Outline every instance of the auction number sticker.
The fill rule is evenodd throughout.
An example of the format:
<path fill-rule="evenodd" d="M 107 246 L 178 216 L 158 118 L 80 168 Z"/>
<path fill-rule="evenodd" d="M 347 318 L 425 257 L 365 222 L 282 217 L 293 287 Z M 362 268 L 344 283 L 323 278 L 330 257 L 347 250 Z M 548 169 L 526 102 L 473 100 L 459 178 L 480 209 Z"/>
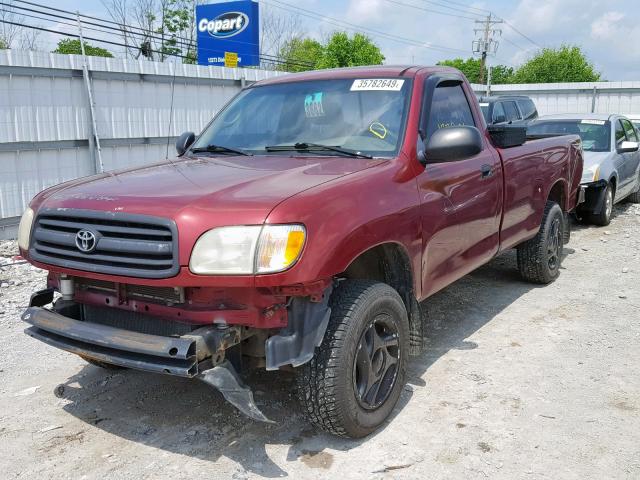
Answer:
<path fill-rule="evenodd" d="M 587 119 L 583 119 L 585 120 L 581 120 L 581 124 L 601 125 L 605 125 L 606 122 L 602 120 L 597 120 Z"/>
<path fill-rule="evenodd" d="M 400 91 L 404 83 L 404 79 L 358 79 L 353 82 L 350 91 Z"/>

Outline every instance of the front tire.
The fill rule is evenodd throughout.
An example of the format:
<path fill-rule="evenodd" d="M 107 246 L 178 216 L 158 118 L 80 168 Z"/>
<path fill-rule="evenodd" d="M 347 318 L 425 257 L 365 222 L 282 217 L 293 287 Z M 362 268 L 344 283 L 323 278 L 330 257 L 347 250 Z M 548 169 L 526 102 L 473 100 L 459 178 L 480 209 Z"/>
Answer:
<path fill-rule="evenodd" d="M 605 192 L 603 198 L 603 204 L 599 206 L 599 214 L 590 214 L 590 222 L 598 226 L 606 226 L 610 224 L 613 210 L 614 196 L 614 191 L 611 183 L 608 183 L 605 189 Z"/>
<path fill-rule="evenodd" d="M 517 263 L 520 274 L 524 280 L 539 284 L 547 284 L 552 282 L 558 277 L 562 259 L 564 232 L 564 215 L 562 209 L 557 203 L 549 201 L 546 205 L 540 229 L 535 237 L 518 246 L 517 251 Z"/>
<path fill-rule="evenodd" d="M 309 419 L 315 426 L 335 435 L 352 438 L 364 437 L 379 427 L 390 415 L 399 398 L 405 383 L 407 359 L 409 351 L 409 324 L 406 308 L 399 294 L 388 285 L 368 280 L 344 280 L 334 291 L 330 300 L 331 316 L 324 339 L 311 361 L 303 366 L 298 377 L 298 389 L 300 400 Z"/>

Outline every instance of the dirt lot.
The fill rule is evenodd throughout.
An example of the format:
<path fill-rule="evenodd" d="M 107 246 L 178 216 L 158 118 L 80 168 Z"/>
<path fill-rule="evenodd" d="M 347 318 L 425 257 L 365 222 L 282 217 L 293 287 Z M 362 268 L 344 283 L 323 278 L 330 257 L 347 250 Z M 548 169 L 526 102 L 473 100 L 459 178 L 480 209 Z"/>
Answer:
<path fill-rule="evenodd" d="M 234 478 L 370 478 L 639 479 L 640 473 L 640 207 L 627 204 L 616 207 L 617 216 L 608 228 L 578 228 L 568 246 L 561 278 L 552 286 L 537 288 L 519 281 L 515 268 L 515 255 L 510 252 L 428 300 L 430 348 L 411 364 L 409 383 L 391 421 L 377 433 L 362 441 L 350 441 L 316 433 L 306 425 L 292 393 L 292 375 L 258 374 L 249 379 L 261 406 L 278 423 L 272 426 L 246 421 L 213 390 L 198 382 L 129 371 L 113 373 L 88 365 L 76 357 L 48 347 L 24 335 L 20 315 L 32 291 L 43 285 L 44 273 L 24 264 L 12 264 L 15 244 L 0 244 L 0 352 L 0 468 L 3 478 Z"/>

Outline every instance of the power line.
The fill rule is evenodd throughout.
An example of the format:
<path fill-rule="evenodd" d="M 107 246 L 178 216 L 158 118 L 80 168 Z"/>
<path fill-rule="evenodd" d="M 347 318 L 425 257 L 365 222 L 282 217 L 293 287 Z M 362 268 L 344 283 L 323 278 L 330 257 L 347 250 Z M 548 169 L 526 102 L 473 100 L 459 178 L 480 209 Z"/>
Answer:
<path fill-rule="evenodd" d="M 87 17 L 102 22 L 117 24 L 120 27 L 114 27 L 84 20 L 82 22 L 85 29 L 95 31 L 103 34 L 120 36 L 125 34 L 132 37 L 138 36 L 145 40 L 151 39 L 161 41 L 170 41 L 175 42 L 172 46 L 184 47 L 188 51 L 192 50 L 196 46 L 194 41 L 186 38 L 172 35 L 164 38 L 153 34 L 146 30 L 126 24 L 120 24 L 101 19 L 97 17 Z M 69 26 L 77 28 L 76 24 L 51 19 L 25 13 L 21 10 L 37 13 L 64 20 L 73 20 L 73 18 L 42 11 L 0 2 L 0 4 L 21 11 L 8 10 L 0 9 L 0 11 L 4 11 L 18 14 L 22 16 Z M 259 58 L 268 62 L 279 63 L 284 63 L 294 66 L 307 67 L 314 66 L 310 63 L 299 60 L 289 60 L 283 61 L 277 56 L 265 54 L 260 54 Z M 147 49 L 152 53 L 159 53 L 166 56 L 171 56 L 171 53 L 164 50 L 157 50 Z M 140 49 L 141 45 L 117 44 L 126 48 Z M 54 9 L 65 14 L 69 11 L 58 9 Z M 85 26 L 86 24 L 101 27 L 95 28 Z M 105 31 L 100 28 L 105 28 L 113 31 Z M 103 40 L 91 38 L 94 41 L 103 41 Z M 251 42 L 236 42 L 234 43 L 240 43 L 247 44 Z M 205 50 L 215 52 L 218 50 L 210 49 Z M 30 4 L 32 2 L 22 2 Z M 132 31 L 123 29 L 132 29 Z M 137 33 L 136 29 L 141 31 Z"/>
<path fill-rule="evenodd" d="M 430 9 L 406 3 L 396 0 L 384 0 L 390 3 L 405 7 L 407 7 L 426 12 L 449 16 L 459 18 L 471 20 L 476 20 L 477 17 L 466 16 L 447 12 L 443 12 Z"/>
<path fill-rule="evenodd" d="M 503 20 L 506 25 L 508 26 L 517 33 L 530 42 L 536 46 L 541 49 L 543 48 L 541 45 L 519 30 L 513 25 L 509 22 L 505 20 Z"/>
<path fill-rule="evenodd" d="M 516 48 L 522 51 L 526 52 L 526 49 L 520 46 L 507 38 L 503 37 L 503 40 Z"/>
<path fill-rule="evenodd" d="M 21 27 L 50 33 L 61 36 L 80 39 L 80 35 L 67 32 L 63 32 L 47 28 L 4 20 L 0 19 L 0 23 L 4 23 Z M 283 59 L 270 55 L 264 54 L 260 54 L 258 59 L 277 64 L 307 67 L 313 66 L 309 63 L 295 60 L 293 61 Z M 111 40 L 101 39 L 93 37 L 83 36 L 84 39 L 106 44 L 128 48 L 132 48 L 131 46 L 119 42 L 115 42 Z M 170 53 L 153 49 L 149 49 L 150 52 L 162 54 L 168 57 L 175 57 L 183 59 L 191 60 L 192 58 L 186 55 L 182 55 L 175 53 Z M 207 49 L 209 51 L 213 51 L 215 50 Z"/>
<path fill-rule="evenodd" d="M 445 3 L 440 1 L 428 0 L 420 0 L 424 3 L 436 6 L 440 8 L 444 8 L 449 9 L 455 11 L 476 15 L 484 16 L 485 14 L 484 9 L 478 9 L 469 5 L 459 4 L 460 6 L 451 6 L 450 4 L 456 5 L 457 2 L 449 2 Z M 474 10 L 479 12 L 475 14 Z M 460 8 L 461 6 L 465 8 Z"/>
<path fill-rule="evenodd" d="M 475 7 L 469 5 L 464 3 L 451 0 L 448 0 L 447 3 L 464 7 L 469 10 L 473 10 L 481 12 L 483 12 L 482 15 L 483 15 L 487 14 L 492 12 L 491 11 L 483 8 Z M 437 3 L 432 1 L 428 0 L 421 0 L 427 3 Z"/>
<path fill-rule="evenodd" d="M 353 24 L 348 22 L 323 15 L 316 12 L 292 5 L 288 3 L 277 0 L 272 0 L 266 1 L 262 0 L 261 2 L 284 10 L 296 13 L 309 18 L 321 19 L 328 23 L 340 28 L 344 28 L 361 33 L 369 33 L 373 36 L 377 36 L 401 43 L 448 52 L 457 52 L 468 53 L 464 50 L 433 44 L 391 34 L 378 30 Z"/>

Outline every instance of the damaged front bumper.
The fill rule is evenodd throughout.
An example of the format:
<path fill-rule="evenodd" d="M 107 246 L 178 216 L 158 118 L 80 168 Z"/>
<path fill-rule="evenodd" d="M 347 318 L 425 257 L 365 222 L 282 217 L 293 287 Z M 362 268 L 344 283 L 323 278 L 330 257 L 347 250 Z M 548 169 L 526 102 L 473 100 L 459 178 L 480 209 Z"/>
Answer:
<path fill-rule="evenodd" d="M 225 359 L 225 351 L 242 340 L 241 327 L 215 326 L 202 327 L 188 334 L 174 337 L 147 334 L 71 318 L 40 306 L 30 306 L 22 316 L 22 320 L 30 324 L 25 333 L 52 346 L 92 359 L 129 368 L 190 378 L 197 378 L 218 389 L 228 401 L 248 416 L 258 421 L 271 422 L 255 404 L 251 390 L 244 385 L 230 362 Z"/>

